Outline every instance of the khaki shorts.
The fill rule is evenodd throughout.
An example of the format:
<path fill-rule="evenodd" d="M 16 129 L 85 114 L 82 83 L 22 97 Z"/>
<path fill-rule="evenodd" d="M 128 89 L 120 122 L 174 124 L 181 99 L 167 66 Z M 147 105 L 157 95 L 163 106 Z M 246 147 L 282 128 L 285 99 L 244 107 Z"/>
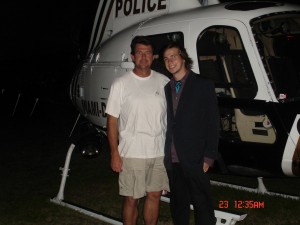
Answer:
<path fill-rule="evenodd" d="M 122 171 L 119 175 L 119 194 L 123 196 L 131 196 L 136 199 L 140 198 L 145 196 L 146 192 L 155 192 L 165 190 L 169 191 L 169 186 L 167 174 L 164 165 L 163 161 L 163 157 L 156 158 L 147 159 L 131 158 L 122 158 L 123 162 Z"/>

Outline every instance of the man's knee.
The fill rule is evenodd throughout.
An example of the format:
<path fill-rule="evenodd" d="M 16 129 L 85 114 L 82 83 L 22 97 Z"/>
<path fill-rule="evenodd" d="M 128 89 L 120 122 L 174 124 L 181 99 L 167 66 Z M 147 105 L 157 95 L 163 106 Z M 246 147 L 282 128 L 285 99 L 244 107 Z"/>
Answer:
<path fill-rule="evenodd" d="M 150 200 L 156 201 L 154 200 L 160 200 L 160 198 L 162 191 L 158 191 L 160 192 L 147 192 L 146 198 Z"/>
<path fill-rule="evenodd" d="M 127 206 L 132 207 L 136 207 L 138 202 L 138 199 L 134 199 L 133 197 L 124 197 L 124 205 Z"/>

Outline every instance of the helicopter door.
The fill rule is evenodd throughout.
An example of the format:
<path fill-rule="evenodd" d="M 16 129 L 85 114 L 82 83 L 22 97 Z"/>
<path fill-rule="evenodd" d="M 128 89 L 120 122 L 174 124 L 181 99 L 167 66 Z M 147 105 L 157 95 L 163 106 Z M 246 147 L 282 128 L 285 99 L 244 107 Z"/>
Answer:
<path fill-rule="evenodd" d="M 220 102 L 227 102 L 220 105 L 221 123 L 221 135 L 229 140 L 236 139 L 243 141 L 262 143 L 274 143 L 276 139 L 276 134 L 266 113 L 263 109 L 251 106 L 256 104 L 255 96 L 257 95 L 258 87 L 248 57 L 237 29 L 229 26 L 214 26 L 208 28 L 201 33 L 197 41 L 197 52 L 199 65 L 200 75 L 205 76 L 215 81 L 216 92 Z"/>

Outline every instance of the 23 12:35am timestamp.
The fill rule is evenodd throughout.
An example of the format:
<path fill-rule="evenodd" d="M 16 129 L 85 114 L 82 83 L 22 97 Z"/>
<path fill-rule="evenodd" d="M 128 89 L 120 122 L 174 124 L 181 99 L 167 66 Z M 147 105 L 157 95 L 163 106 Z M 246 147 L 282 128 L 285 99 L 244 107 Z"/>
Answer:
<path fill-rule="evenodd" d="M 232 206 L 235 208 L 239 208 L 239 209 L 243 208 L 254 209 L 264 208 L 265 207 L 265 203 L 264 201 L 246 200 L 235 200 L 231 201 L 227 200 L 219 200 L 218 207 L 221 208 L 226 209 Z"/>

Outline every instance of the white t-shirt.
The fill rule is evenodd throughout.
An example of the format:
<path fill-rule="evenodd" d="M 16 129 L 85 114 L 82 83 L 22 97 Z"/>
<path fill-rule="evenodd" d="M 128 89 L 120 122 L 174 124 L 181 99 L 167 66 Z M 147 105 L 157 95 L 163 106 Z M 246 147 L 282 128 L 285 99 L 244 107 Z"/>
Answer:
<path fill-rule="evenodd" d="M 150 76 L 143 78 L 136 75 L 131 71 L 118 78 L 115 79 L 112 85 L 106 108 L 106 113 L 114 117 L 118 118 L 119 132 L 119 144 L 118 149 L 121 157 L 132 158 L 151 158 L 164 156 L 164 150 L 166 126 L 166 103 L 164 91 L 164 86 L 168 83 L 169 79 L 165 76 L 152 70 Z"/>

